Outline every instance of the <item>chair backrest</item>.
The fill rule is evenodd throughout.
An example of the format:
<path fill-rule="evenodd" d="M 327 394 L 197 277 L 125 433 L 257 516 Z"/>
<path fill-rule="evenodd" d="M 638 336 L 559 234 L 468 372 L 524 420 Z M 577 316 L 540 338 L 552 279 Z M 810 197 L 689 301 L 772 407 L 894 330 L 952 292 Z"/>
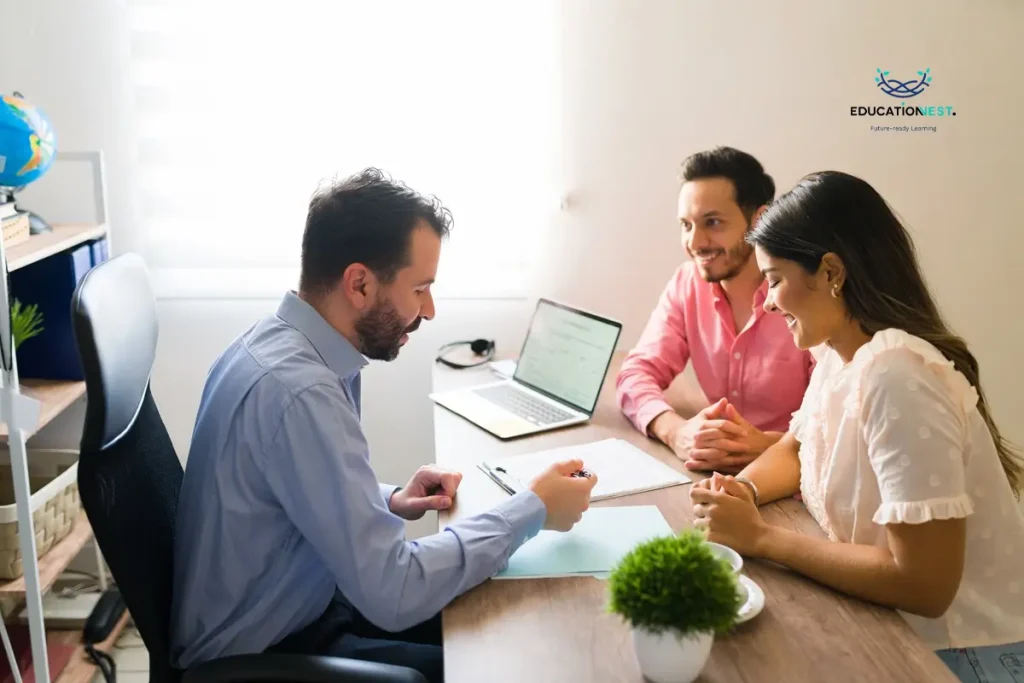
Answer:
<path fill-rule="evenodd" d="M 155 301 L 144 262 L 138 255 L 126 254 L 111 259 L 90 270 L 79 283 L 72 300 L 72 322 L 86 385 L 87 407 L 80 448 L 78 475 L 80 496 L 98 545 L 150 654 L 150 681 L 176 680 L 168 659 L 173 567 L 173 549 L 177 502 L 184 472 L 151 394 L 149 385 L 157 344 L 158 328 Z"/>

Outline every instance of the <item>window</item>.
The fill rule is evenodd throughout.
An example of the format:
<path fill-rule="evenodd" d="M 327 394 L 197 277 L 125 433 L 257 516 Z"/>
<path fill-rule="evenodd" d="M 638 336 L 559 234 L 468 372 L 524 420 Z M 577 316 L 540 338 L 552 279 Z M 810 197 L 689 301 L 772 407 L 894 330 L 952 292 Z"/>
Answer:
<path fill-rule="evenodd" d="M 274 295 L 297 282 L 301 235 L 308 198 L 321 180 L 376 165 L 420 192 L 437 195 L 454 214 L 454 230 L 442 253 L 437 293 L 480 295 L 482 281 L 498 286 L 495 293 L 521 289 L 531 265 L 532 240 L 558 210 L 560 199 L 555 167 L 558 151 L 556 3 L 539 0 L 520 3 L 296 0 L 265 5 L 224 0 L 136 0 L 130 3 L 132 72 L 137 95 L 139 213 L 149 260 L 159 287 L 242 295 Z"/>

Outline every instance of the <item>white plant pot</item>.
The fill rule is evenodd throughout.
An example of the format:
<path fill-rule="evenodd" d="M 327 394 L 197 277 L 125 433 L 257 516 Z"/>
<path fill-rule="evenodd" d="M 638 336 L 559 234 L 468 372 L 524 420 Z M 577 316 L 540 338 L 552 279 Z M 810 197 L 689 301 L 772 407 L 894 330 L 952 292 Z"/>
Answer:
<path fill-rule="evenodd" d="M 682 637 L 675 631 L 655 633 L 633 628 L 632 633 L 634 649 L 639 663 L 642 675 L 653 683 L 691 683 L 699 676 L 709 657 L 714 638 L 711 632 Z"/>

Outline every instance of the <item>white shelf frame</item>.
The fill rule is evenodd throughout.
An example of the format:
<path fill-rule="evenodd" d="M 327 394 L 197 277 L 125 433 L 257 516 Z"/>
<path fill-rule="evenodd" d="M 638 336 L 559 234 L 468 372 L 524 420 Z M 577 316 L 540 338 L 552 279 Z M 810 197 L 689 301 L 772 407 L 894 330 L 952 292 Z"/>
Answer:
<path fill-rule="evenodd" d="M 32 514 L 26 443 L 27 433 L 34 431 L 40 407 L 39 402 L 22 394 L 20 390 L 16 356 L 10 331 L 10 301 L 8 264 L 5 249 L 0 239 L 0 356 L 10 354 L 9 367 L 0 366 L 0 419 L 8 425 L 8 438 L 18 521 L 19 545 L 22 557 L 25 583 L 25 595 L 35 681 L 39 683 L 51 683 L 42 605 L 42 596 Z M 77 152 L 58 152 L 54 161 L 85 161 L 93 166 L 93 188 L 97 223 L 105 226 L 107 222 L 107 201 L 104 160 L 101 150 Z M 4 621 L 0 617 L 0 633 L 15 683 L 22 683 L 20 671 L 12 649 Z M 104 591 L 107 585 L 103 558 L 98 546 L 93 539 L 96 552 L 99 582 Z M 108 229 L 104 235 L 110 249 L 110 238 Z"/>

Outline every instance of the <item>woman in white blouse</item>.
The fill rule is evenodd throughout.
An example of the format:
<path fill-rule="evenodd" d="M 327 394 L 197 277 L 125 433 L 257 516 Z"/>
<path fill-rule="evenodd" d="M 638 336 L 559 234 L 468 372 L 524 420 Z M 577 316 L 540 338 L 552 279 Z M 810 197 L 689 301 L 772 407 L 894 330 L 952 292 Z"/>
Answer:
<path fill-rule="evenodd" d="M 810 175 L 768 207 L 748 237 L 770 288 L 764 308 L 785 316 L 799 348 L 817 348 L 818 363 L 787 435 L 734 478 L 715 475 L 690 490 L 697 525 L 707 529 L 710 538 L 744 554 L 780 563 L 840 591 L 900 610 L 908 622 L 964 681 L 1022 681 L 1024 674 L 1024 520 L 1017 499 L 1022 480 L 1021 460 L 993 421 L 980 386 L 978 364 L 963 341 L 947 328 L 920 272 L 910 236 L 884 200 L 867 182 L 841 172 L 824 172 Z M 766 524 L 756 506 L 798 493 L 830 540 L 815 538 Z M 720 434 L 709 433 L 703 436 L 712 448 Z"/>

